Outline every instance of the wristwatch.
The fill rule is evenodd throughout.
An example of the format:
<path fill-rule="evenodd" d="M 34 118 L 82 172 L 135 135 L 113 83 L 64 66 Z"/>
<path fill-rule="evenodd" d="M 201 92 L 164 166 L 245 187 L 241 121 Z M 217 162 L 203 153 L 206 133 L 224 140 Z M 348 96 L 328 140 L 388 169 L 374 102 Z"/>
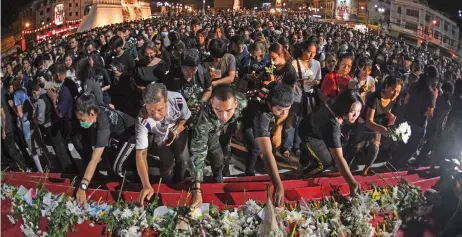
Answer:
<path fill-rule="evenodd" d="M 79 188 L 84 191 L 86 191 L 88 187 L 88 185 L 82 182 L 81 184 L 80 182 L 80 187 Z"/>

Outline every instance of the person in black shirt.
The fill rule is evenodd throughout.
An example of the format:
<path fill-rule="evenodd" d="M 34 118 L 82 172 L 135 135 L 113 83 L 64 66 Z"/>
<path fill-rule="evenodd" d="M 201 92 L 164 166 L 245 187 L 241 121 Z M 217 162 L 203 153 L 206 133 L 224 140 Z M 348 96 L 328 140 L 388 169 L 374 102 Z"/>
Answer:
<path fill-rule="evenodd" d="M 444 140 L 442 133 L 445 129 L 446 122 L 449 114 L 451 110 L 452 105 L 450 100 L 454 91 L 454 84 L 451 82 L 445 82 L 442 86 L 440 91 L 441 93 L 436 100 L 434 115 L 432 119 L 430 120 L 426 129 L 425 139 L 426 141 L 421 150 L 417 159 L 417 165 L 424 164 L 429 162 L 429 154 L 431 151 L 432 155 L 433 161 L 438 161 L 443 157 L 434 156 L 434 149 L 436 144 L 438 140 Z M 437 162 L 433 162 L 432 166 L 433 165 Z"/>
<path fill-rule="evenodd" d="M 269 50 L 272 62 L 273 62 L 275 67 L 273 73 L 269 75 L 269 81 L 274 81 L 278 82 L 283 81 L 297 81 L 297 74 L 294 67 L 290 63 L 290 56 L 287 50 L 284 49 L 282 45 L 278 43 L 275 43 L 270 46 Z M 271 68 L 271 64 L 267 66 Z"/>
<path fill-rule="evenodd" d="M 183 41 L 177 41 L 172 45 L 171 58 L 171 64 L 168 72 L 168 76 L 172 76 L 177 78 L 181 76 L 181 60 L 183 53 L 186 49 L 186 47 Z"/>
<path fill-rule="evenodd" d="M 134 84 L 131 79 L 132 72 L 135 66 L 135 62 L 132 56 L 129 51 L 124 51 L 122 47 L 124 43 L 123 39 L 119 36 L 115 35 L 110 40 L 109 44 L 115 56 L 109 64 L 110 68 L 108 70 L 112 72 L 113 81 L 113 85 L 110 91 L 111 95 L 111 99 L 116 109 L 136 117 L 137 111 L 131 109 L 131 97 L 133 93 L 134 88 Z"/>
<path fill-rule="evenodd" d="M 148 41 L 144 43 L 142 52 L 144 52 L 140 59 L 140 61 L 134 71 L 134 76 L 138 91 L 139 92 L 145 88 L 147 84 L 161 80 L 165 77 L 168 70 L 168 66 L 165 61 L 155 55 L 158 46 L 156 46 L 154 42 Z"/>
<path fill-rule="evenodd" d="M 343 177 L 350 186 L 350 194 L 355 193 L 359 187 L 353 176 L 343 155 L 343 150 L 341 144 L 341 134 L 340 125 L 345 121 L 349 123 L 354 123 L 359 116 L 363 106 L 363 102 L 359 94 L 348 89 L 331 102 L 325 104 L 317 110 L 306 116 L 300 123 L 298 131 L 302 142 L 300 146 L 301 151 L 300 164 L 305 167 L 304 172 L 304 176 L 312 176 L 329 168 L 333 165 L 332 159 L 334 160 Z"/>
<path fill-rule="evenodd" d="M 245 174 L 251 176 L 255 176 L 255 164 L 258 156 L 263 152 L 263 158 L 266 170 L 267 170 L 272 182 L 275 187 L 274 192 L 274 199 L 275 205 L 279 206 L 283 202 L 284 194 L 284 190 L 278 173 L 276 161 L 274 156 L 271 138 L 273 129 L 279 120 L 286 118 L 293 101 L 292 89 L 287 85 L 283 83 L 278 83 L 273 85 L 269 93 L 267 103 L 262 103 L 254 101 L 249 103 L 248 107 L 244 109 L 243 113 L 244 119 L 243 127 L 245 130 L 245 140 L 247 144 L 247 160 Z"/>
<path fill-rule="evenodd" d="M 98 53 L 94 52 L 89 55 L 89 62 L 94 74 L 93 76 L 98 84 L 102 92 L 102 101 L 104 105 L 110 105 L 111 103 L 111 98 L 109 93 L 107 92 L 110 90 L 112 82 L 108 72 L 104 67 L 104 62 L 103 62 L 101 57 Z"/>
<path fill-rule="evenodd" d="M 402 86 L 402 81 L 392 76 L 387 76 L 384 82 L 382 91 L 376 91 L 369 96 L 366 103 L 367 111 L 365 119 L 367 128 L 373 131 L 368 137 L 371 141 L 369 144 L 367 152 L 367 159 L 370 163 L 364 167 L 363 175 L 367 175 L 369 170 L 376 159 L 378 154 L 382 136 L 388 136 L 388 127 L 393 125 L 397 117 L 392 112 L 392 108 L 394 107 L 396 100 L 400 93 Z"/>
<path fill-rule="evenodd" d="M 79 205 L 85 202 L 86 196 L 85 192 L 94 174 L 97 165 L 103 156 L 105 160 L 106 164 L 110 164 L 110 171 L 120 176 L 123 175 L 122 170 L 127 163 L 125 160 L 131 161 L 135 160 L 134 153 L 135 141 L 134 137 L 135 133 L 135 119 L 119 111 L 113 110 L 109 108 L 98 105 L 91 94 L 84 94 L 77 99 L 75 112 L 81 126 L 88 131 L 94 148 L 91 155 L 91 159 L 87 166 L 79 188 L 76 195 Z"/>
<path fill-rule="evenodd" d="M 438 76 L 438 72 L 435 66 L 432 65 L 425 68 L 424 73 L 420 77 L 418 82 L 413 84 L 407 94 L 404 102 L 406 109 L 404 116 L 411 129 L 411 134 L 407 144 L 402 143 L 400 148 L 397 148 L 401 151 L 398 156 L 394 157 L 390 163 L 398 169 L 405 165 L 406 163 L 416 151 L 425 134 L 426 130 L 427 122 L 430 121 L 433 116 L 436 100 L 435 90 Z"/>
<path fill-rule="evenodd" d="M 1 117 L 2 125 L 1 123 L 2 133 L 2 152 L 5 151 L 8 156 L 14 160 L 10 166 L 13 167 L 17 166 L 18 170 L 24 169 L 23 170 L 27 169 L 24 158 L 22 154 L 16 146 L 15 139 L 15 133 L 14 129 L 17 127 L 16 122 L 14 115 L 15 113 L 12 107 L 9 105 L 8 100 L 10 100 L 10 96 L 7 90 L 3 86 L 2 82 L 1 93 Z"/>
<path fill-rule="evenodd" d="M 168 90 L 172 91 L 176 91 L 182 94 L 187 102 L 192 96 L 196 96 L 195 93 L 198 89 L 203 91 L 202 95 L 198 99 L 202 101 L 208 101 L 211 95 L 212 87 L 210 76 L 207 71 L 200 63 L 199 57 L 200 57 L 198 49 L 191 49 L 185 51 L 182 56 L 180 69 L 181 69 L 179 77 L 175 77 L 171 72 L 164 80 L 160 81 L 165 84 Z"/>

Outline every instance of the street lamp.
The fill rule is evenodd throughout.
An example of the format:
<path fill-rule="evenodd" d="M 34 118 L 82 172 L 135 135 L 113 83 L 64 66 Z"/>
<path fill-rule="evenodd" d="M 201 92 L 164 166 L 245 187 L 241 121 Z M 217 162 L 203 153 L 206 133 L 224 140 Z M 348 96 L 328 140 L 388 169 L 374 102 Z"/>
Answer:
<path fill-rule="evenodd" d="M 435 20 L 434 19 L 432 23 L 435 25 L 436 25 L 437 21 Z"/>
<path fill-rule="evenodd" d="M 28 21 L 26 24 L 25 22 L 25 26 L 27 29 L 30 25 L 30 23 Z"/>
<path fill-rule="evenodd" d="M 205 16 L 205 2 L 207 1 L 204 0 L 202 1 L 203 3 L 202 11 Z"/>

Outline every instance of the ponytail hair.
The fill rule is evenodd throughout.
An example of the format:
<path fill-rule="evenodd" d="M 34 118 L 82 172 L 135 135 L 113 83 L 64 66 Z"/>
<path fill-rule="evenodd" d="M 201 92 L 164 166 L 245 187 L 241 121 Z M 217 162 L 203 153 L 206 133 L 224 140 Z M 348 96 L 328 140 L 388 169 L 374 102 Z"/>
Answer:
<path fill-rule="evenodd" d="M 269 52 L 277 53 L 279 55 L 283 54 L 283 56 L 286 61 L 286 62 L 290 62 L 291 58 L 291 57 L 290 53 L 286 50 L 284 48 L 281 44 L 277 43 L 273 43 L 269 48 Z"/>

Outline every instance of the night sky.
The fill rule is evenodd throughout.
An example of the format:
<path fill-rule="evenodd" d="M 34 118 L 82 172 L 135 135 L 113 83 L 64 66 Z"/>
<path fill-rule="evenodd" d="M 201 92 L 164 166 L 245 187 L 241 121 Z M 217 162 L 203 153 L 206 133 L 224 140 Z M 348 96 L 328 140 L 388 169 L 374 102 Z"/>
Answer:
<path fill-rule="evenodd" d="M 33 2 L 33 0 L 1 0 L 1 25 L 2 29 L 3 29 L 12 23 L 18 15 L 19 10 L 29 2 Z M 445 12 L 452 16 L 453 20 L 457 20 L 461 29 L 462 27 L 462 19 L 458 17 L 458 10 L 462 10 L 462 0 L 428 0 L 429 4 L 432 8 L 437 9 L 440 11 Z M 253 1 L 251 0 L 243 0 L 246 1 Z"/>

